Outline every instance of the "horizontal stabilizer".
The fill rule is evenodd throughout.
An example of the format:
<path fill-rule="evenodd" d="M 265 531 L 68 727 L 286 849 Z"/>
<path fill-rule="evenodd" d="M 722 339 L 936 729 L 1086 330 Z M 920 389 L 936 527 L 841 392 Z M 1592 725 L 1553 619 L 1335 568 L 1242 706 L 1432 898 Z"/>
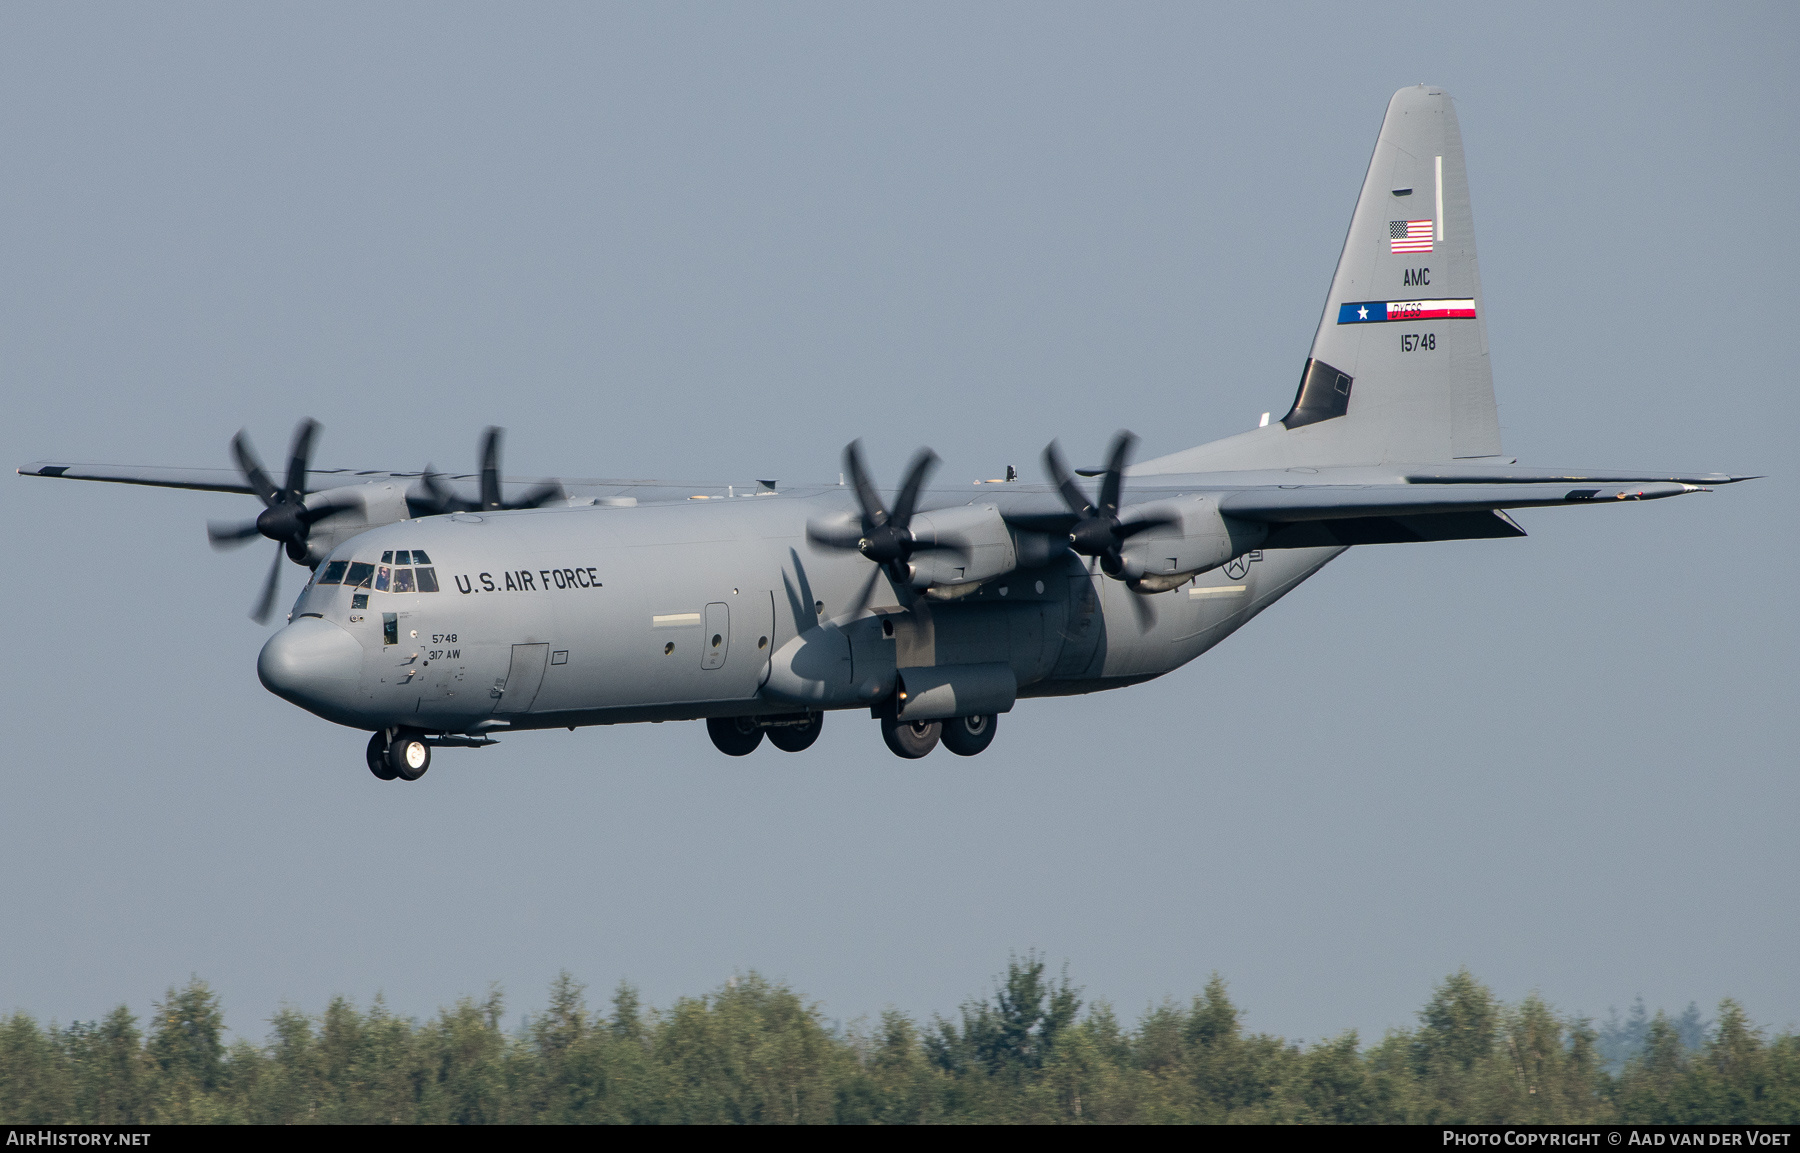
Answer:
<path fill-rule="evenodd" d="M 1735 476 L 1721 473 L 1681 474 L 1601 470 L 1562 470 L 1477 464 L 1464 465 L 1434 465 L 1406 472 L 1406 479 L 1412 483 L 1433 484 L 1498 484 L 1588 482 L 1607 484 L 1629 484 L 1651 482 L 1666 482 L 1698 486 L 1730 484 L 1760 478 L 1756 476 Z"/>
<path fill-rule="evenodd" d="M 1281 524 L 1272 529 L 1261 547 L 1272 549 L 1321 547 L 1521 537 L 1527 534 L 1502 510 L 1389 517 L 1355 517 Z"/>
<path fill-rule="evenodd" d="M 1410 516 L 1473 512 L 1499 509 L 1649 500 L 1705 490 L 1697 486 L 1671 482 L 1656 482 L 1633 486 L 1552 484 L 1474 485 L 1398 485 L 1277 487 L 1242 489 L 1220 496 L 1219 507 L 1222 513 L 1239 519 L 1275 523 L 1286 523 L 1380 516 Z"/>

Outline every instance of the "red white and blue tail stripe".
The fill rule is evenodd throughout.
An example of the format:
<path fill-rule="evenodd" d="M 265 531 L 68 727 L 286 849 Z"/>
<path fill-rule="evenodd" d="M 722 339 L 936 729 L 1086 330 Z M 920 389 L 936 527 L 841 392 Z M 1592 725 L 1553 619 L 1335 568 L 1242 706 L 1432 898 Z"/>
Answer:
<path fill-rule="evenodd" d="M 1449 319 L 1476 319 L 1475 301 L 1471 299 L 1436 299 L 1432 300 L 1355 302 L 1341 304 L 1337 323 L 1346 324 Z"/>

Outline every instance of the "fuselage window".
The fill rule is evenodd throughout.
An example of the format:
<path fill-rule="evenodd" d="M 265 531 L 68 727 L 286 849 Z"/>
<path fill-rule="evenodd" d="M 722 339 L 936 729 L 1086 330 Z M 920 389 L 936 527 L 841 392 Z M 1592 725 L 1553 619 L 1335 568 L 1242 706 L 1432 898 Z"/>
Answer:
<path fill-rule="evenodd" d="M 420 567 L 415 570 L 418 588 L 418 592 L 434 592 L 439 591 L 439 586 L 435 577 L 435 569 L 430 567 Z"/>
<path fill-rule="evenodd" d="M 317 582 L 320 585 L 341 583 L 349 562 L 340 560 L 329 562 L 325 567 Z"/>
<path fill-rule="evenodd" d="M 413 568 L 396 568 L 393 573 L 391 591 L 397 593 L 409 593 L 414 591 Z"/>
<path fill-rule="evenodd" d="M 424 551 L 415 549 L 412 553 L 413 559 L 413 563 L 419 565 L 428 565 L 433 563 Z"/>
<path fill-rule="evenodd" d="M 390 583 L 390 568 L 385 564 L 378 567 L 375 574 L 374 587 L 376 591 L 388 591 Z M 384 554 L 384 559 L 392 554 Z"/>
<path fill-rule="evenodd" d="M 342 583 L 352 587 L 368 587 L 373 574 L 374 568 L 373 564 L 362 562 L 354 562 L 349 567 Z"/>

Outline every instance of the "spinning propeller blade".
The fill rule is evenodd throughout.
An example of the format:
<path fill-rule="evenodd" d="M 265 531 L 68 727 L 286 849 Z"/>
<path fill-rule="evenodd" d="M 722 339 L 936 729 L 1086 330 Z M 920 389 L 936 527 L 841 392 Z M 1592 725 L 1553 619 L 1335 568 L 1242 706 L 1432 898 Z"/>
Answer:
<path fill-rule="evenodd" d="M 421 515 L 474 511 L 496 511 L 537 508 L 564 498 L 566 493 L 560 484 L 553 481 L 542 483 L 517 500 L 507 501 L 503 496 L 500 463 L 500 444 L 505 430 L 496 426 L 488 426 L 481 439 L 478 497 L 473 501 L 459 495 L 445 483 L 443 476 L 428 466 L 421 479 L 426 491 L 422 496 L 408 496 L 409 504 Z"/>
<path fill-rule="evenodd" d="M 891 510 L 885 507 L 864 463 L 859 441 L 852 441 L 844 450 L 845 470 L 857 499 L 859 516 L 854 522 L 846 518 L 821 518 L 807 524 L 808 538 L 823 547 L 845 551 L 856 550 L 886 573 L 897 594 L 906 599 L 912 595 L 909 560 L 913 553 L 939 547 L 915 540 L 909 527 L 927 478 L 940 460 L 930 448 L 920 448 L 910 463 Z M 865 609 L 873 592 L 876 574 L 872 574 L 853 606 L 852 617 Z"/>
<path fill-rule="evenodd" d="M 1068 469 L 1054 439 L 1044 450 L 1043 459 L 1046 470 L 1076 519 L 1069 531 L 1070 548 L 1082 555 L 1097 558 L 1103 572 L 1138 591 L 1133 577 L 1127 572 L 1122 552 L 1125 543 L 1136 534 L 1174 522 L 1165 515 L 1150 515 L 1121 520 L 1119 511 L 1123 488 L 1123 473 L 1137 439 L 1131 432 L 1122 429 L 1115 436 L 1109 450 L 1107 466 L 1102 470 L 1098 504 L 1091 503 Z"/>
<path fill-rule="evenodd" d="M 263 512 L 251 521 L 237 523 L 213 521 L 207 525 L 209 541 L 216 550 L 240 547 L 259 535 L 282 545 L 250 615 L 259 623 L 266 623 L 278 591 L 281 553 L 298 563 L 306 563 L 311 527 L 320 520 L 358 504 L 351 498 L 306 505 L 306 487 L 312 449 L 321 426 L 309 417 L 296 426 L 283 485 L 277 487 L 262 464 L 246 431 L 241 430 L 231 439 L 231 453 L 250 490 L 265 505 Z"/>

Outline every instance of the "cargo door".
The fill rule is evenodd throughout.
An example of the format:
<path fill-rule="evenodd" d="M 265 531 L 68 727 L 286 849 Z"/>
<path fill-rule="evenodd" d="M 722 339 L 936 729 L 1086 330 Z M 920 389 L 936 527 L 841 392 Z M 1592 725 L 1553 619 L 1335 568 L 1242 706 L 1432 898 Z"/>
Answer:
<path fill-rule="evenodd" d="M 702 639 L 702 669 L 715 670 L 723 667 L 727 658 L 730 640 L 730 614 L 728 605 L 720 602 L 706 604 L 704 618 L 704 633 Z"/>
<path fill-rule="evenodd" d="M 511 647 L 511 660 L 506 677 L 495 685 L 492 694 L 495 699 L 494 712 L 505 714 L 520 714 L 529 712 L 542 683 L 550 646 L 546 643 L 516 644 Z"/>

